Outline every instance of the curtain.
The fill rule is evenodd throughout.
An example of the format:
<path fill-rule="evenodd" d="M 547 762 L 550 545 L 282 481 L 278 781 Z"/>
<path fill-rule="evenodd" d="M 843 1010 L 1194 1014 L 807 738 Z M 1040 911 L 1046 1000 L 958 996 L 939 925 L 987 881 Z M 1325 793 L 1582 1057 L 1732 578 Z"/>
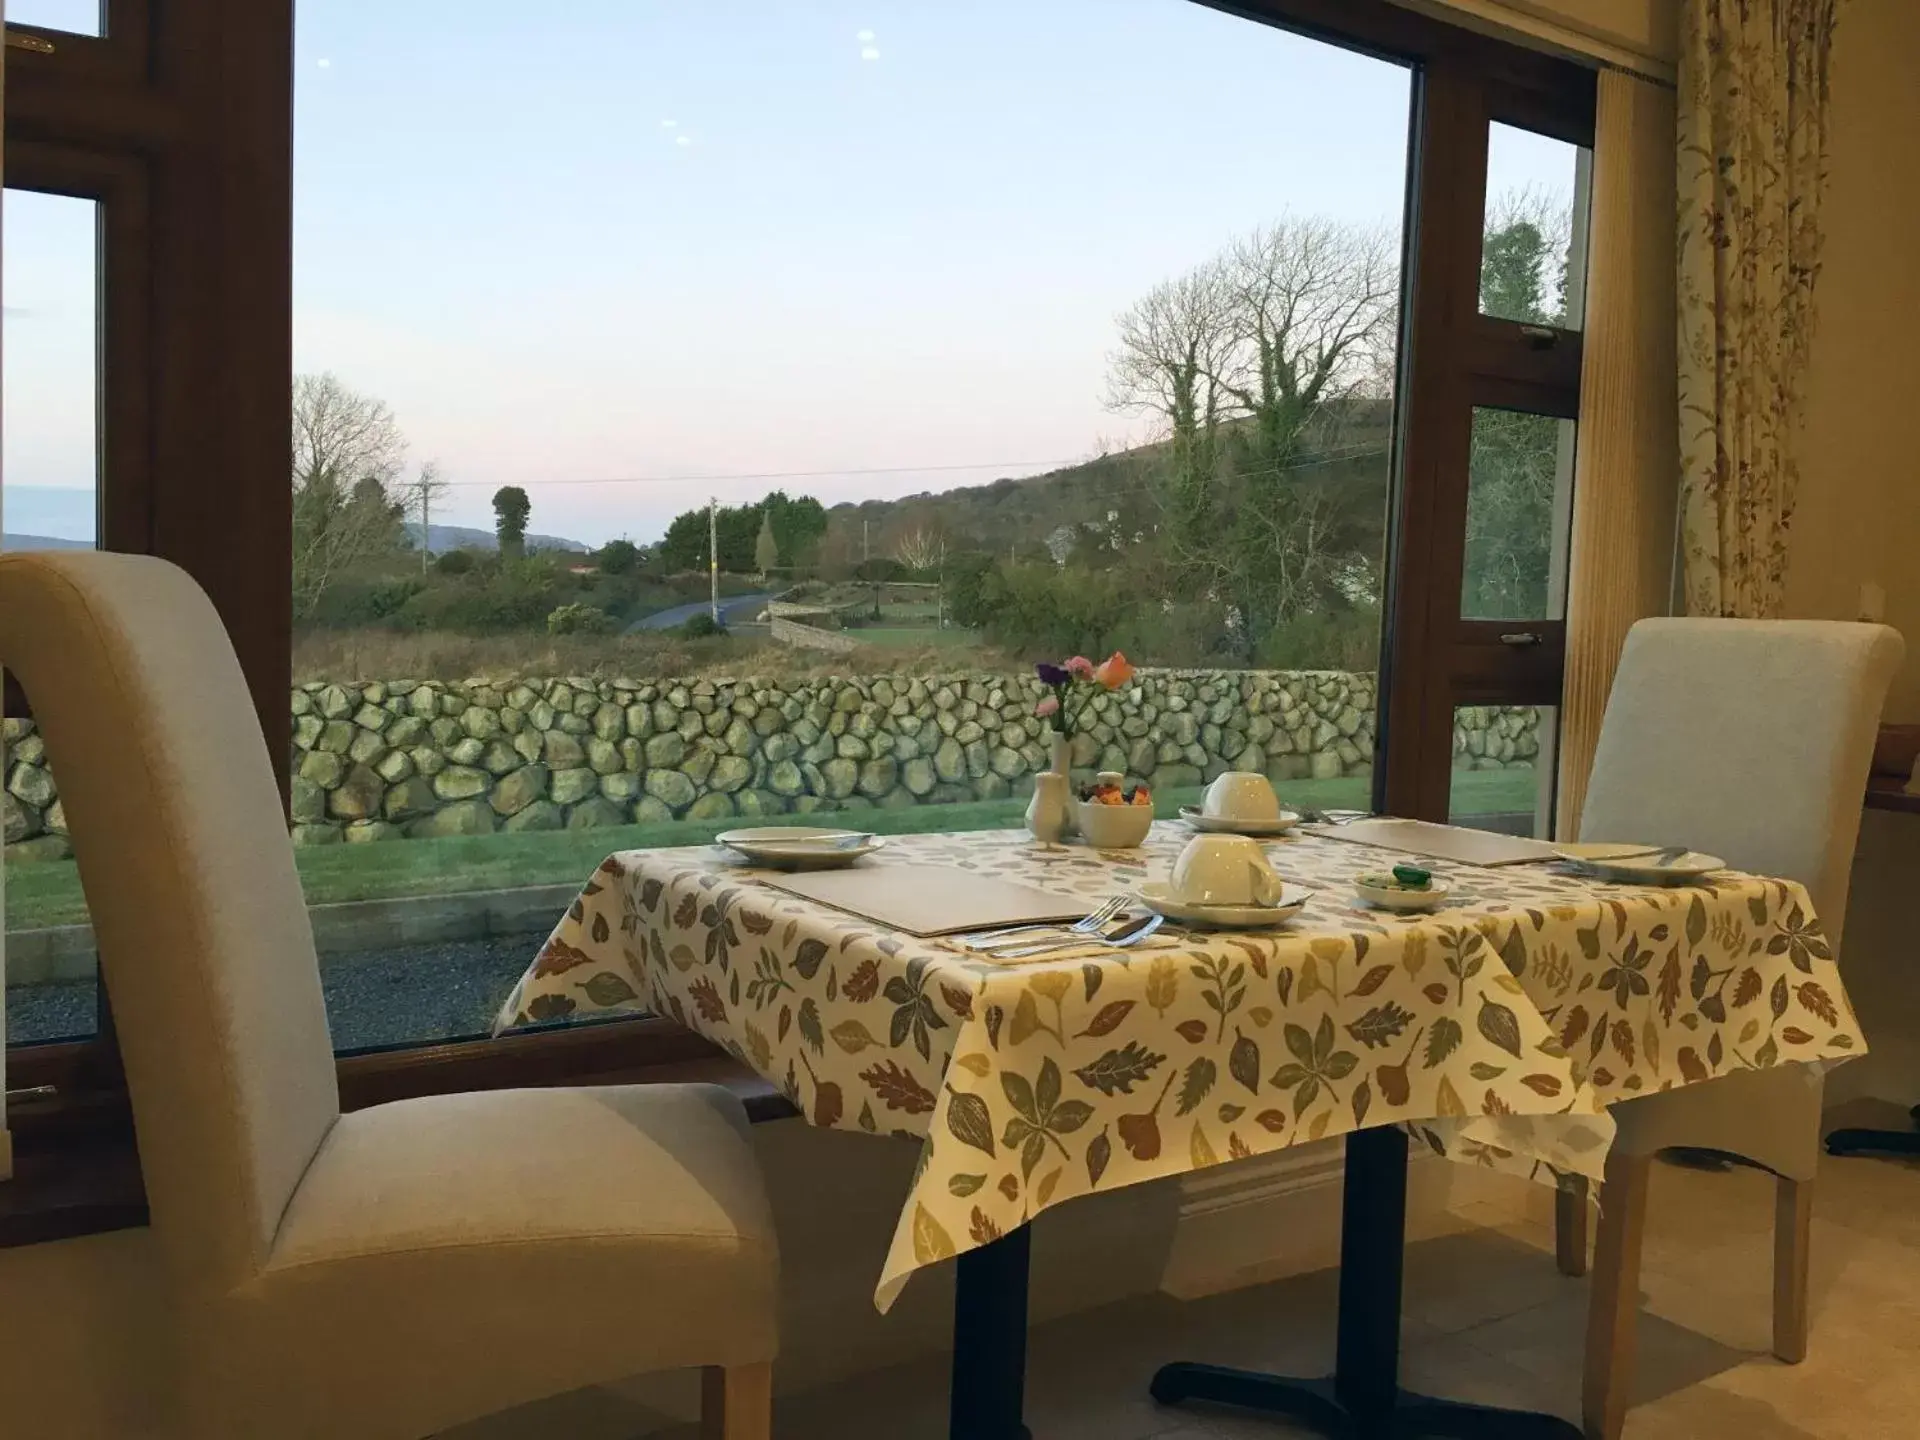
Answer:
<path fill-rule="evenodd" d="M 1598 79 L 1596 134 L 1592 167 L 1583 360 L 1570 556 L 1567 650 L 1559 744 L 1557 834 L 1574 838 L 1605 703 L 1628 628 L 1639 618 L 1666 613 L 1671 599 L 1677 456 L 1674 325 L 1675 99 L 1671 89 L 1622 73 L 1603 70 Z"/>
<path fill-rule="evenodd" d="M 1798 477 L 1791 437 L 1800 420 L 1822 243 L 1819 204 L 1828 148 L 1828 76 L 1837 0 L 1683 0 L 1678 95 L 1678 369 L 1684 597 L 1688 614 L 1769 618 L 1780 615 Z"/>

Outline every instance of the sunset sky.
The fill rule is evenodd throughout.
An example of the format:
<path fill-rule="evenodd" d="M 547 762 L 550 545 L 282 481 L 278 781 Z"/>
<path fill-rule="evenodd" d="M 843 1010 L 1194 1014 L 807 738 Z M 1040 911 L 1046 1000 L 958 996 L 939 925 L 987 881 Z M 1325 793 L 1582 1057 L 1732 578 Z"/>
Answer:
<path fill-rule="evenodd" d="M 532 529 L 589 541 L 656 538 L 671 515 L 714 494 L 739 503 L 779 486 L 833 500 L 940 489 L 1048 468 L 1141 436 L 1141 423 L 1101 406 L 1115 315 L 1137 296 L 1253 228 L 1290 212 L 1398 227 L 1403 194 L 1409 76 L 1400 68 L 1176 0 L 552 0 L 300 0 L 296 75 L 295 362 L 390 402 L 419 462 L 434 457 L 457 487 L 446 520 L 487 526 L 495 486 L 524 484 L 533 498 Z M 91 219 L 87 202 L 29 196 L 6 213 L 6 529 L 26 532 L 79 499 L 37 493 L 91 483 Z M 1554 142 L 1509 137 L 1494 153 L 1492 187 L 1571 192 L 1572 150 Z M 11 0 L 13 18 L 52 20 L 86 9 L 67 0 Z"/>

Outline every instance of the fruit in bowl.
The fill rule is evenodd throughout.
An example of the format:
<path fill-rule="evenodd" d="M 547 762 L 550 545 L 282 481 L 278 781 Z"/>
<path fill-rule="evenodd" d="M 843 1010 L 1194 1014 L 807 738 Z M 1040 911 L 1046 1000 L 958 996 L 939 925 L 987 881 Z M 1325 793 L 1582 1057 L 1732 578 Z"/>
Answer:
<path fill-rule="evenodd" d="M 1096 784 L 1080 787 L 1076 815 L 1081 833 L 1091 847 L 1101 849 L 1134 848 L 1142 843 L 1154 818 L 1152 794 L 1144 784 L 1127 789 L 1116 779 L 1103 775 Z"/>

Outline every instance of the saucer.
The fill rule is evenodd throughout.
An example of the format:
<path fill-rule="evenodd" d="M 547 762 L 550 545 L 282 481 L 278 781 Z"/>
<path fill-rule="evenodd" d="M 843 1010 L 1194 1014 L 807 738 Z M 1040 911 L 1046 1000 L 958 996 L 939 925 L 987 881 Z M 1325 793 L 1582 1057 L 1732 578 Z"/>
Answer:
<path fill-rule="evenodd" d="M 1314 892 L 1292 884 L 1285 884 L 1279 904 L 1271 905 L 1224 906 L 1190 904 L 1174 898 L 1166 882 L 1146 882 L 1138 888 L 1139 897 L 1154 912 L 1174 921 L 1203 928 L 1230 929 L 1265 928 L 1281 924 L 1298 914 Z"/>
<path fill-rule="evenodd" d="M 883 847 L 884 839 L 869 834 L 861 844 L 843 844 L 864 833 L 841 828 L 798 826 L 771 826 L 731 830 L 715 836 L 715 842 L 735 851 L 757 864 L 788 870 L 803 871 L 845 868 Z"/>
<path fill-rule="evenodd" d="M 1241 820 L 1205 815 L 1196 806 L 1182 805 L 1179 811 L 1180 818 L 1195 829 L 1204 833 L 1236 834 L 1258 838 L 1281 835 L 1301 823 L 1302 816 L 1286 809 L 1278 818 L 1270 820 L 1245 819 Z"/>
<path fill-rule="evenodd" d="M 1656 863 L 1663 853 L 1648 845 L 1585 842 L 1558 845 L 1555 854 L 1578 867 L 1582 872 L 1599 879 L 1621 883 L 1651 885 L 1683 885 L 1726 867 L 1722 858 L 1693 851 L 1684 851 L 1665 863 Z"/>

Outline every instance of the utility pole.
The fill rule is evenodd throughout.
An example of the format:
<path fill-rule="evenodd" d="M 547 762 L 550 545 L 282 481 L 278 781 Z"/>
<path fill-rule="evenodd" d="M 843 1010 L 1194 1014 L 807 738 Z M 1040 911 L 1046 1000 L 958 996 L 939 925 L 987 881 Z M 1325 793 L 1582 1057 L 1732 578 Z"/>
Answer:
<path fill-rule="evenodd" d="M 870 541 L 870 519 L 863 518 L 863 564 L 871 559 Z"/>
<path fill-rule="evenodd" d="M 719 571 L 717 555 L 717 497 L 710 497 L 709 516 L 710 564 L 710 578 L 711 590 L 710 613 L 712 619 L 717 626 L 720 621 L 720 611 L 718 603 L 718 577 Z"/>
<path fill-rule="evenodd" d="M 446 484 L 440 477 L 437 461 L 429 461 L 421 466 L 418 476 L 412 487 L 418 493 L 421 519 L 421 537 L 420 542 L 423 574 L 427 571 L 431 560 L 430 541 L 430 515 L 432 498 L 445 492 Z"/>

